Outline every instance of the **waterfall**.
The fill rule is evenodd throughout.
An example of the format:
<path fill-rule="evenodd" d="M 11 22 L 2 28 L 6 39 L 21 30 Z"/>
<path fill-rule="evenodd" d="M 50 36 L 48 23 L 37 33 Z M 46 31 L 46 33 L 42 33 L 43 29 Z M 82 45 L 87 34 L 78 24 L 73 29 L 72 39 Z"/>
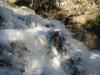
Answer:
<path fill-rule="evenodd" d="M 36 15 L 34 11 L 26 7 L 19 7 L 15 6 L 15 7 L 5 4 L 7 5 L 2 4 L 2 2 L 0 2 L 0 75 L 100 75 L 100 70 L 99 72 L 100 66 L 100 58 L 99 51 L 97 52 L 90 52 L 89 50 L 83 43 L 76 40 L 72 37 L 72 33 L 67 29 L 65 28 L 63 24 L 56 20 L 51 20 L 45 19 L 41 17 L 38 15 Z"/>

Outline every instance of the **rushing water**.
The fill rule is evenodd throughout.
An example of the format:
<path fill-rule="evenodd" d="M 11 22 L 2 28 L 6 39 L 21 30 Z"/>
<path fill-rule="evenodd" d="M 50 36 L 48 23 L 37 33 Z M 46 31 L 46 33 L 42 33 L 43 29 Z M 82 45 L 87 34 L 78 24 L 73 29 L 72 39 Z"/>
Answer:
<path fill-rule="evenodd" d="M 72 34 L 67 28 L 66 30 L 63 24 L 62 24 L 58 21 L 54 20 L 50 20 L 44 19 L 38 15 L 36 15 L 34 11 L 25 7 L 16 7 L 18 6 L 13 7 L 9 5 L 4 5 L 2 2 L 0 5 L 0 75 L 100 75 L 100 57 L 99 52 L 91 52 L 86 48 L 84 44 L 76 40 L 71 36 Z"/>

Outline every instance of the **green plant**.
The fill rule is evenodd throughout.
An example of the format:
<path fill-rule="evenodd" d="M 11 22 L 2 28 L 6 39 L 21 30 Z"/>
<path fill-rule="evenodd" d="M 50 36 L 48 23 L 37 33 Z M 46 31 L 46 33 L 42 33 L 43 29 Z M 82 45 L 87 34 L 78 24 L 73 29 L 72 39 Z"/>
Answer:
<path fill-rule="evenodd" d="M 82 28 L 89 31 L 92 31 L 99 36 L 97 37 L 100 37 L 100 14 L 98 14 L 94 19 L 90 20 L 88 20 L 84 25 L 83 23 Z"/>
<path fill-rule="evenodd" d="M 33 4 L 32 7 L 36 12 L 41 11 L 49 11 L 55 8 L 56 6 L 56 0 L 33 0 Z"/>

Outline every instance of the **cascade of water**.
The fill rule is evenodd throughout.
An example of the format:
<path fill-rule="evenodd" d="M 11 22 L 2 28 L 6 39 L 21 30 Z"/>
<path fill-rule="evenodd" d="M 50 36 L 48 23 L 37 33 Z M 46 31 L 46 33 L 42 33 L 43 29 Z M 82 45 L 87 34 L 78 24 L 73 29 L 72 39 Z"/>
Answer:
<path fill-rule="evenodd" d="M 50 20 L 44 19 L 41 17 L 35 14 L 34 11 L 27 8 L 16 7 L 12 7 L 7 5 L 7 7 L 0 6 L 0 30 L 0 75 L 100 75 L 99 68 L 100 70 L 100 65 L 99 67 L 100 61 L 96 59 L 100 59 L 99 53 L 89 52 L 87 48 L 84 45 L 84 44 L 76 40 L 71 36 L 71 32 L 64 28 L 63 24 L 55 20 Z"/>

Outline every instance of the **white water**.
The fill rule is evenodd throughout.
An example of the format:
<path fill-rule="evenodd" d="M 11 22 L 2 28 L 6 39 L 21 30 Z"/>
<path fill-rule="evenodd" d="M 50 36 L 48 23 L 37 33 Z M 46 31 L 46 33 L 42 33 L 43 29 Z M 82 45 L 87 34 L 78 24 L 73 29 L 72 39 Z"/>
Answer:
<path fill-rule="evenodd" d="M 100 75 L 100 53 L 98 52 L 91 52 L 86 48 L 84 44 L 76 40 L 71 36 L 72 34 L 69 30 L 64 28 L 64 25 L 59 22 L 55 20 L 50 20 L 44 19 L 41 17 L 35 14 L 34 11 L 28 8 L 22 7 L 12 7 L 8 5 L 4 5 L 2 2 L 0 5 L 0 49 L 0 75 Z"/>

